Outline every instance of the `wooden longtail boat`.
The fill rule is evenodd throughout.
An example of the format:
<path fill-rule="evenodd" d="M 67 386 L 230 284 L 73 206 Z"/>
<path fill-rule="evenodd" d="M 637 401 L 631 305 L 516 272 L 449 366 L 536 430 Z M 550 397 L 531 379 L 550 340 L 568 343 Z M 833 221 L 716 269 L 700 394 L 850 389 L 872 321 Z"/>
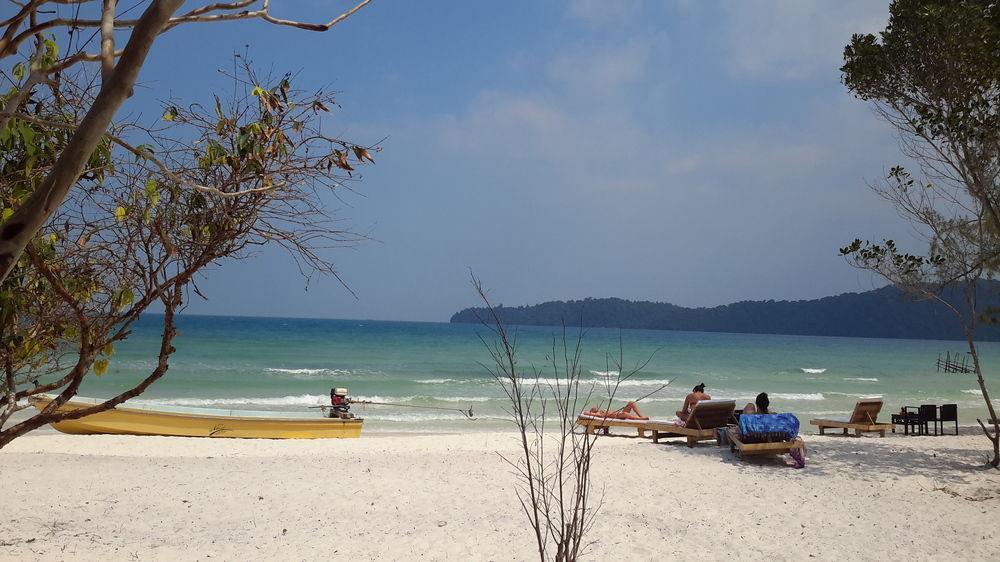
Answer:
<path fill-rule="evenodd" d="M 130 405 L 126 403 L 113 409 L 72 420 L 67 420 L 51 424 L 57 431 L 70 434 L 110 434 L 235 438 L 292 439 L 338 438 L 359 438 L 361 433 L 363 418 L 344 419 L 323 417 L 318 413 L 262 412 L 231 410 L 221 410 L 167 406 Z M 60 413 L 89 407 L 104 402 L 100 400 L 76 397 L 59 407 Z M 49 394 L 29 398 L 30 403 L 39 410 L 45 408 L 55 397 Z"/>

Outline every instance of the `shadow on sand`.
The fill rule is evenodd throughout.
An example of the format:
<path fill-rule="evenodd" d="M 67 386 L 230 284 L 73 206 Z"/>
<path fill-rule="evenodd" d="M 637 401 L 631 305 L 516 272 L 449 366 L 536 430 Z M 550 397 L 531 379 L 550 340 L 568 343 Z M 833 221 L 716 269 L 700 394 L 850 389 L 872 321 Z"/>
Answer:
<path fill-rule="evenodd" d="M 805 435 L 807 465 L 801 472 L 816 475 L 851 474 L 852 479 L 878 481 L 909 476 L 923 476 L 945 484 L 967 484 L 971 477 L 986 470 L 995 470 L 986 465 L 988 443 L 984 439 L 982 448 L 956 448 L 948 442 L 948 436 L 934 437 L 914 437 L 888 436 L 884 438 Z M 666 450 L 675 450 L 680 453 L 718 459 L 720 462 L 735 466 L 740 472 L 767 470 L 787 470 L 796 472 L 788 455 L 745 456 L 741 461 L 727 446 L 717 446 L 714 441 L 706 441 L 689 448 L 685 441 L 673 440 L 650 445 Z"/>

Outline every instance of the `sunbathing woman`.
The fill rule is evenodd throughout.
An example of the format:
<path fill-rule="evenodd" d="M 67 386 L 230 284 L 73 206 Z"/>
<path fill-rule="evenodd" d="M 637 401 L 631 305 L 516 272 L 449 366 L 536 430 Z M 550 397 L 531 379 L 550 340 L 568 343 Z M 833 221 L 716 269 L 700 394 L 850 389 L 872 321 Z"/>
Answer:
<path fill-rule="evenodd" d="M 601 417 L 615 419 L 640 420 L 648 420 L 649 416 L 643 416 L 640 411 L 635 402 L 629 402 L 625 407 L 619 410 L 609 411 L 605 410 L 601 410 L 596 407 L 592 407 L 586 414 L 597 417 Z"/>

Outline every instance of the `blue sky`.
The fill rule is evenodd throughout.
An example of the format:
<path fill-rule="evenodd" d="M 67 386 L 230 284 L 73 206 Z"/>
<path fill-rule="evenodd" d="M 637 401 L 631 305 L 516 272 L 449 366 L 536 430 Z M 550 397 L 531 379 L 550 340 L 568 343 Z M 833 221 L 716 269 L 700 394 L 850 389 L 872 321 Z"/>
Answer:
<path fill-rule="evenodd" d="M 331 254 L 357 298 L 330 279 L 315 279 L 308 285 L 281 251 L 265 251 L 249 261 L 224 263 L 199 283 L 209 300 L 193 298 L 188 313 L 424 320 L 446 320 L 455 310 L 478 303 L 469 283 L 470 267 L 491 289 L 495 301 L 527 305 L 545 300 L 613 296 L 705 307 L 745 299 L 801 299 L 872 289 L 878 283 L 847 265 L 836 250 L 854 237 L 914 240 L 909 228 L 866 185 L 901 160 L 891 131 L 839 84 L 841 50 L 853 33 L 884 29 L 888 3 L 865 0 L 831 2 L 788 0 L 601 2 L 595 0 L 486 2 L 377 0 L 345 23 L 322 35 L 246 22 L 183 27 L 163 36 L 140 78 L 143 87 L 130 110 L 151 112 L 144 99 L 174 96 L 202 100 L 227 83 L 217 74 L 245 44 L 258 65 L 300 72 L 299 86 L 334 86 L 342 106 L 331 124 L 347 138 L 364 144 L 388 136 L 377 163 L 364 171 L 359 195 L 329 202 L 357 229 L 371 232 L 376 240 Z M 321 20 L 346 2 L 274 2 L 298 17 Z"/>

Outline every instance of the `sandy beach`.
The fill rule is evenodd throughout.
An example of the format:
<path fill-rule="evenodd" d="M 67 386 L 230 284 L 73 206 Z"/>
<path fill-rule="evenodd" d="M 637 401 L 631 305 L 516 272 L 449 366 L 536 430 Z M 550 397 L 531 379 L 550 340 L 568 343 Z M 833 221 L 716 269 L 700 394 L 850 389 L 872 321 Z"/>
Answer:
<path fill-rule="evenodd" d="M 513 495 L 514 479 L 496 453 L 514 453 L 514 433 L 426 435 L 370 434 L 359 440 L 276 441 L 110 436 L 70 436 L 46 432 L 20 438 L 0 453 L 0 488 L 5 491 L 6 516 L 0 536 L 0 559 L 146 560 L 271 559 L 442 560 L 531 560 L 534 556 L 527 524 Z M 808 467 L 797 471 L 776 457 L 740 462 L 726 449 L 704 443 L 692 449 L 679 442 L 656 445 L 641 439 L 601 438 L 595 478 L 605 497 L 586 559 L 625 555 L 633 559 L 717 559 L 750 555 L 782 560 L 890 559 L 897 558 L 981 560 L 993 557 L 1000 546 L 1000 472 L 981 468 L 985 440 L 966 427 L 960 437 L 875 437 L 853 438 L 807 435 Z"/>

